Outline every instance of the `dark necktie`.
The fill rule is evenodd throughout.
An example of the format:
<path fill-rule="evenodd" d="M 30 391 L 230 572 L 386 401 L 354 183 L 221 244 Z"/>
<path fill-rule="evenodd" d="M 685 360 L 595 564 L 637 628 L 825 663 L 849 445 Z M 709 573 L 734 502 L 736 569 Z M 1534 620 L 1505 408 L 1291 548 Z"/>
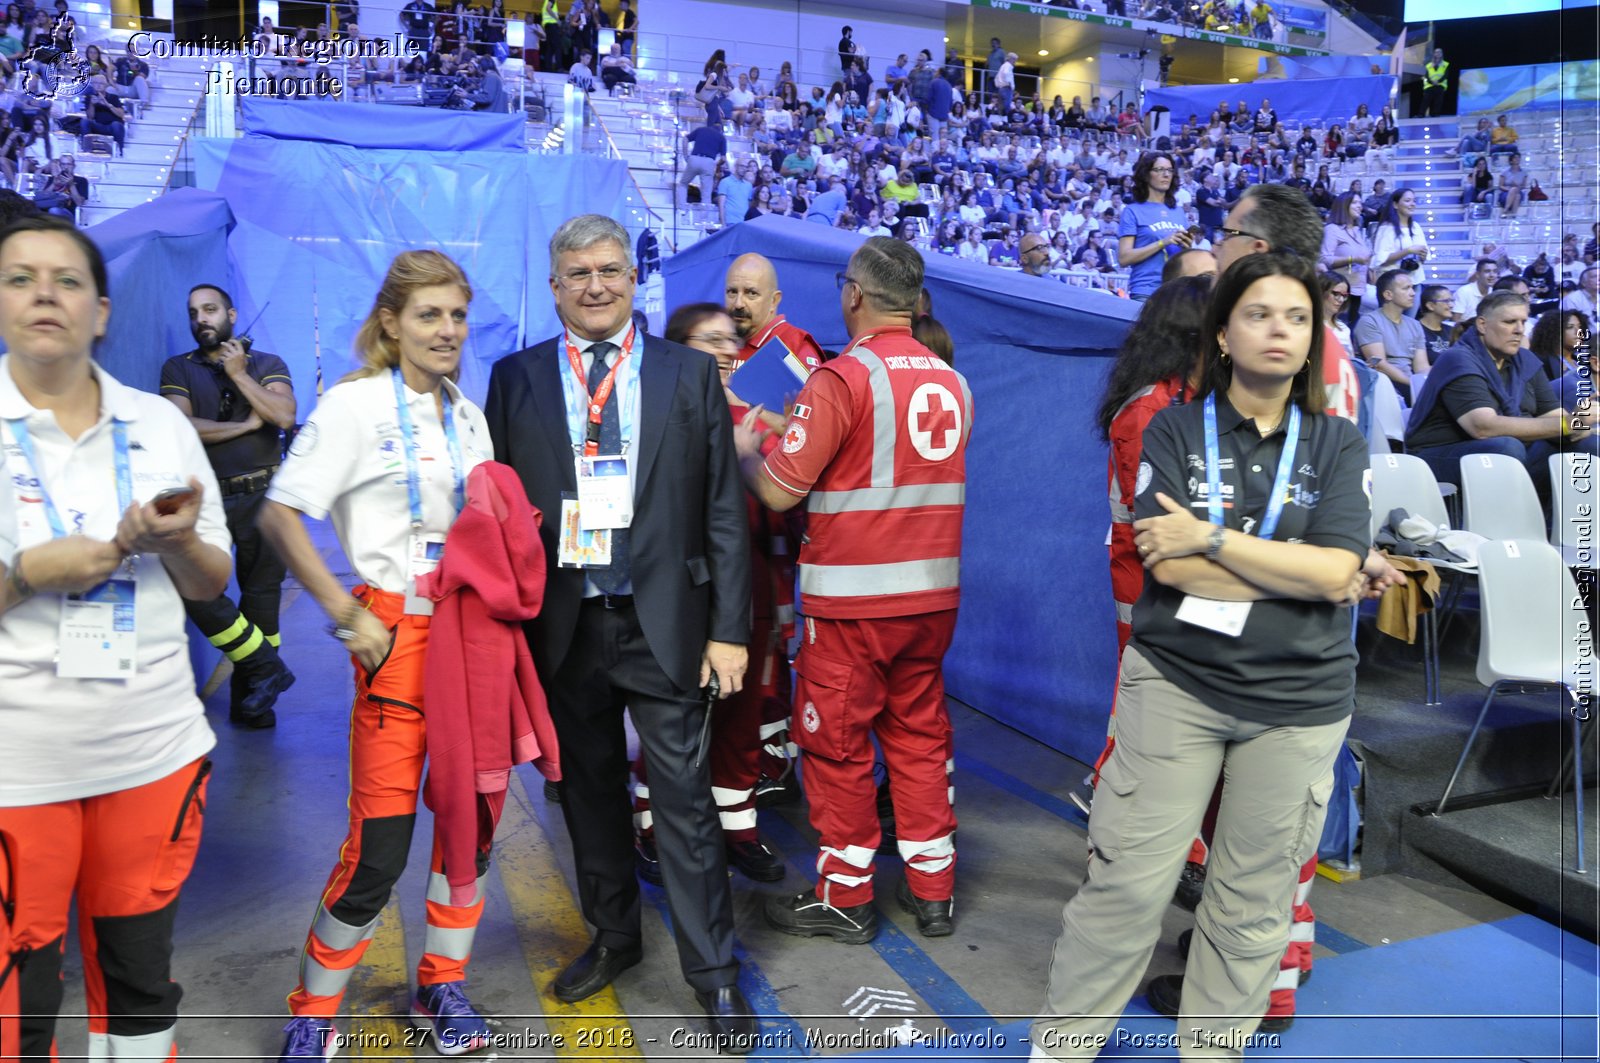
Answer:
<path fill-rule="evenodd" d="M 629 532 L 628 528 L 615 528 L 610 531 L 610 546 L 611 563 L 607 568 L 591 567 L 586 570 L 591 581 L 603 592 L 612 593 L 627 583 L 630 577 Z M 616 455 L 622 452 L 620 413 L 621 394 L 614 386 L 603 408 L 598 452 L 603 455 Z M 607 358 L 619 348 L 614 344 L 603 341 L 590 346 L 589 353 L 594 356 L 588 377 L 588 387 L 591 398 L 595 393 L 608 373 Z"/>

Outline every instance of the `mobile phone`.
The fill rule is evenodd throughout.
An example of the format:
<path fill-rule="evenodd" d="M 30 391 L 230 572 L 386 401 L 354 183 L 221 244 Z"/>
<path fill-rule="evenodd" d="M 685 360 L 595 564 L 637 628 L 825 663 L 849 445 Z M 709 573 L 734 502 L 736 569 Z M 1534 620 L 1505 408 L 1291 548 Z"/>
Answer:
<path fill-rule="evenodd" d="M 174 515 L 195 496 L 194 488 L 187 486 L 164 489 L 153 497 L 152 504 L 159 515 Z"/>

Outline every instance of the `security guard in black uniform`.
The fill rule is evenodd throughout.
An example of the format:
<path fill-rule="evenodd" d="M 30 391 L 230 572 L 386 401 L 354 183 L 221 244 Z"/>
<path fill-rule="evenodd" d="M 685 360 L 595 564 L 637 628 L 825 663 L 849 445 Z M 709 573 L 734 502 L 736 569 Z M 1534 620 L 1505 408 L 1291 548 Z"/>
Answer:
<path fill-rule="evenodd" d="M 189 416 L 205 446 L 222 491 L 228 524 L 236 549 L 236 577 L 240 592 L 238 607 L 224 595 L 209 601 L 185 601 L 186 613 L 205 636 L 234 663 L 229 717 L 235 723 L 256 729 L 275 726 L 274 702 L 296 679 L 279 657 L 279 606 L 285 565 L 256 529 L 257 512 L 282 455 L 282 432 L 295 425 L 296 404 L 287 367 L 278 356 L 250 350 L 249 339 L 233 337 L 236 313 L 228 292 L 210 283 L 191 288 L 187 314 L 198 349 L 167 359 L 161 374 L 160 392 Z"/>

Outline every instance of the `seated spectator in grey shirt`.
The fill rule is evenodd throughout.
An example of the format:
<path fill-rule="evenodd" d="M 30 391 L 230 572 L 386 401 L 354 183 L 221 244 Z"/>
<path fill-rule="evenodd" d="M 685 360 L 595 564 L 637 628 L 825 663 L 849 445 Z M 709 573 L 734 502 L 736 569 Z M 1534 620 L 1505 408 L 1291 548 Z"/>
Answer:
<path fill-rule="evenodd" d="M 1410 402 L 1412 376 L 1428 371 L 1427 338 L 1420 323 L 1409 314 L 1415 303 L 1417 293 L 1410 275 L 1402 270 L 1388 270 L 1379 277 L 1376 287 L 1379 310 L 1360 317 L 1352 333 L 1352 341 L 1368 364 L 1394 382 L 1397 391 Z"/>

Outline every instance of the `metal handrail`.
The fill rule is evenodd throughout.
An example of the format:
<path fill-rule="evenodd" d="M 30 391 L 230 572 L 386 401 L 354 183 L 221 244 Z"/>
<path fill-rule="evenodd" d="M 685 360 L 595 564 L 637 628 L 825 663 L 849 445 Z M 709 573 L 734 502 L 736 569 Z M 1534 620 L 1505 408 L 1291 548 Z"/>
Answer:
<path fill-rule="evenodd" d="M 592 116 L 608 150 L 608 157 L 622 160 L 622 156 L 603 117 L 586 98 L 584 106 L 588 114 Z M 648 218 L 653 220 L 659 227 L 663 219 L 660 214 L 650 205 L 632 172 L 631 167 L 625 167 L 628 180 L 645 211 Z M 676 239 L 674 239 L 674 250 L 676 250 Z"/>

